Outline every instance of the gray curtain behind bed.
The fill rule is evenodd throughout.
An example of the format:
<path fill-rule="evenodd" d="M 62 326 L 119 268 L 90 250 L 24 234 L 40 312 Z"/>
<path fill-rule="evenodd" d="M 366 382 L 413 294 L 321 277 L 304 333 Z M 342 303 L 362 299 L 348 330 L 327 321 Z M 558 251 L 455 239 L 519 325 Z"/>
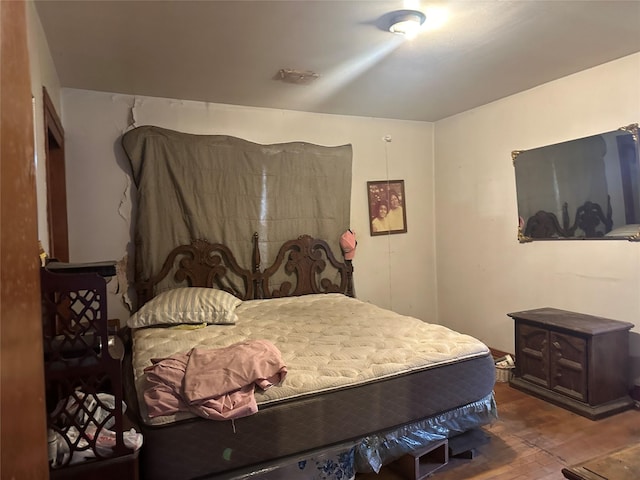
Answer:
<path fill-rule="evenodd" d="M 253 232 L 259 232 L 263 268 L 272 262 L 280 245 L 285 241 L 306 234 L 327 240 L 337 256 L 341 257 L 338 241 L 340 234 L 349 227 L 350 213 L 352 149 L 350 145 L 327 147 L 300 142 L 264 145 L 225 135 L 193 135 L 151 126 L 141 126 L 123 134 L 122 143 L 131 163 L 134 181 L 137 187 L 137 210 L 135 217 L 136 268 L 138 279 L 148 278 L 159 271 L 166 256 L 176 245 L 187 244 L 194 239 L 204 239 L 229 245 L 241 267 L 251 269 L 251 245 Z"/>

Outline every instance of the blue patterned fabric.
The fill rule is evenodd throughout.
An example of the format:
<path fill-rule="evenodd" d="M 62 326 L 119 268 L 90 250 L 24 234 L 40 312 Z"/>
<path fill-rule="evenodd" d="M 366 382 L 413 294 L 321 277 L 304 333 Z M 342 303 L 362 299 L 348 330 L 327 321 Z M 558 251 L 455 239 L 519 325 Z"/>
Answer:
<path fill-rule="evenodd" d="M 298 469 L 309 474 L 309 476 L 303 476 L 312 480 L 351 480 L 355 479 L 355 464 L 354 460 L 355 446 L 347 451 L 339 452 L 328 457 L 324 455 L 304 461 L 298 462 Z"/>

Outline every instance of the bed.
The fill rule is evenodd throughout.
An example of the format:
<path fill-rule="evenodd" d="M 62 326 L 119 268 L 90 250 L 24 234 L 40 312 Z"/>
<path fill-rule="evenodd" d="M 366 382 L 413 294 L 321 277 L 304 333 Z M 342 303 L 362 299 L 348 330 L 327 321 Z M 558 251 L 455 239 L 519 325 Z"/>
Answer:
<path fill-rule="evenodd" d="M 339 262 L 326 241 L 306 235 L 284 242 L 271 266 L 262 267 L 256 234 L 250 268 L 242 267 L 228 246 L 200 240 L 173 248 L 159 272 L 149 278 L 138 279 L 137 287 L 141 308 L 130 319 L 131 350 L 125 361 L 126 401 L 145 439 L 140 456 L 141 477 L 148 480 L 223 478 L 354 478 L 354 471 L 374 471 L 409 451 L 436 439 L 451 437 L 486 424 L 497 418 L 493 391 L 496 370 L 488 348 L 473 337 L 386 310 L 354 298 L 351 260 Z M 150 388 L 148 368 L 153 361 L 196 349 L 212 351 L 255 340 L 266 340 L 278 348 L 287 369 L 285 381 L 266 390 L 254 389 L 257 412 L 229 420 L 211 420 L 186 410 L 150 417 L 144 393 Z M 168 276 L 176 282 L 171 289 L 163 287 Z M 178 305 L 181 295 L 189 298 L 187 307 Z"/>
<path fill-rule="evenodd" d="M 124 362 L 127 406 L 145 438 L 140 454 L 140 473 L 145 480 L 227 478 L 352 480 L 355 471 L 377 471 L 382 465 L 433 440 L 451 437 L 491 422 L 496 414 L 492 392 L 496 371 L 487 347 L 476 339 L 388 311 L 357 299 L 353 283 L 352 253 L 339 258 L 340 239 L 350 223 L 352 146 L 321 146 L 303 142 L 263 145 L 224 135 L 195 135 L 142 125 L 124 133 L 122 140 L 136 188 L 134 237 L 137 310 L 129 320 L 131 349 Z M 227 403 L 247 410 L 218 410 L 212 398 L 197 404 L 181 405 L 181 385 L 191 385 L 192 373 L 185 365 L 195 356 L 215 354 L 212 371 L 230 367 L 226 348 L 257 346 L 268 346 L 269 362 L 287 369 L 283 381 L 263 391 L 241 385 L 239 398 Z M 179 392 L 166 392 L 156 373 L 166 367 L 185 375 L 174 382 Z"/>

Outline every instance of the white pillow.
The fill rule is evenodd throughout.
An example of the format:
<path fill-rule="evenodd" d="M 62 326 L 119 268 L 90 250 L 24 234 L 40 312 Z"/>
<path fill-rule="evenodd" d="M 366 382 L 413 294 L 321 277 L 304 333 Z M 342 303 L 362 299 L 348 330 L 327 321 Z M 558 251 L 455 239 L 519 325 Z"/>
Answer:
<path fill-rule="evenodd" d="M 187 324 L 233 324 L 238 320 L 234 309 L 243 302 L 233 295 L 222 290 L 207 288 L 191 287 L 193 288 L 178 288 L 161 293 L 141 307 L 137 312 L 128 319 L 127 324 L 130 328 L 136 328 L 159 325 Z"/>

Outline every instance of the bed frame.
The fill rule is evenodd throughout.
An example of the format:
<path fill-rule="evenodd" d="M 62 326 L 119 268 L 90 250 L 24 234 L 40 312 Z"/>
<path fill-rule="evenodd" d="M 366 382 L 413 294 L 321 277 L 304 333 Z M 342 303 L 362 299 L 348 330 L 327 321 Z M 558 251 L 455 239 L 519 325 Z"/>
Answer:
<path fill-rule="evenodd" d="M 266 406 L 253 415 L 230 422 L 218 422 L 197 418 L 180 421 L 168 426 L 148 426 L 138 418 L 139 427 L 145 438 L 140 457 L 142 478 L 150 480 L 256 478 L 251 473 L 307 458 L 310 454 L 355 445 L 364 437 L 382 432 L 390 432 L 436 418 L 440 421 L 452 418 L 455 425 L 466 425 L 465 430 L 490 422 L 486 420 L 468 425 L 460 418 L 493 393 L 495 369 L 491 355 L 369 383 L 364 386 L 317 394 L 298 401 L 287 401 Z M 338 262 L 326 241 L 304 235 L 283 244 L 272 264 L 262 270 L 258 246 L 258 235 L 253 235 L 252 269 L 242 268 L 226 245 L 198 240 L 171 250 L 160 272 L 154 277 L 136 283 L 140 306 L 158 293 L 158 284 L 170 276 L 181 286 L 220 288 L 246 300 L 335 292 L 354 296 L 351 261 Z M 138 416 L 138 403 L 134 385 L 130 354 L 125 360 L 125 394 L 130 412 Z"/>

